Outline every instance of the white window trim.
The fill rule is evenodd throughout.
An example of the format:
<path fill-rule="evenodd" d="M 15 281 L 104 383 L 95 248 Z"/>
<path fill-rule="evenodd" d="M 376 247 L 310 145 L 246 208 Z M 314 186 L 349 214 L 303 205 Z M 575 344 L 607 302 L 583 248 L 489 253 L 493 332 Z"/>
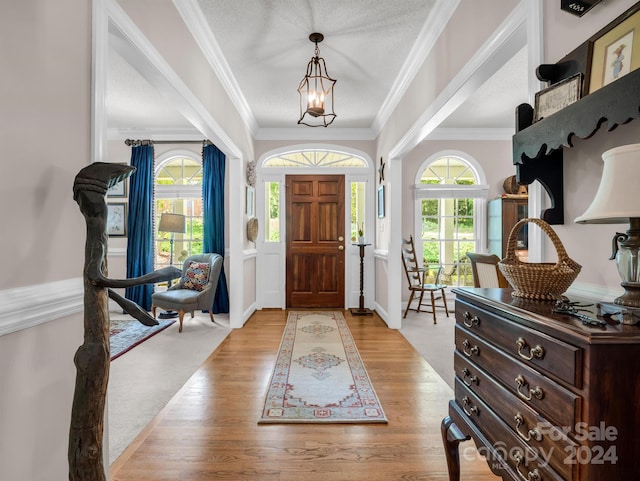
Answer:
<path fill-rule="evenodd" d="M 157 215 L 156 208 L 157 199 L 162 198 L 171 199 L 202 198 L 203 194 L 203 187 L 202 183 L 198 185 L 186 184 L 188 185 L 172 184 L 156 184 L 158 174 L 167 164 L 176 159 L 184 158 L 199 163 L 202 169 L 202 157 L 197 155 L 194 151 L 181 149 L 167 151 L 154 159 L 154 182 L 153 205 L 153 230 L 154 266 L 157 258 L 158 239 L 155 227 L 155 219 Z"/>
<path fill-rule="evenodd" d="M 487 252 L 487 202 L 489 189 L 483 169 L 476 159 L 465 152 L 454 150 L 447 150 L 434 153 L 421 164 L 416 173 L 414 190 L 414 239 L 422 230 L 422 217 L 421 200 L 427 198 L 476 198 L 475 211 L 474 233 L 477 251 L 483 253 Z M 474 185 L 421 184 L 422 175 L 426 168 L 435 161 L 444 157 L 455 157 L 466 163 L 472 171 L 478 183 Z M 423 258 L 423 247 L 422 242 L 416 242 L 415 247 L 418 260 Z"/>

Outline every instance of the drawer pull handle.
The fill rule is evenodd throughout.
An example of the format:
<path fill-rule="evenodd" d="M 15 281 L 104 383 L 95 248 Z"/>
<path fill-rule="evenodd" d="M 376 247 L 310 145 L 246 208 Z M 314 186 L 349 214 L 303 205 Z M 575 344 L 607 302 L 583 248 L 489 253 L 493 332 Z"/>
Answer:
<path fill-rule="evenodd" d="M 526 466 L 524 464 L 524 457 L 521 451 L 516 451 L 512 456 L 516 463 L 516 470 L 521 478 L 525 481 L 542 481 L 542 478 L 537 468 L 532 471 L 528 471 L 526 476 L 521 472 L 520 467 L 522 464 L 526 470 Z"/>
<path fill-rule="evenodd" d="M 463 350 L 464 354 L 470 357 L 473 355 L 478 355 L 479 351 L 479 350 L 478 346 L 471 346 L 471 345 L 468 339 L 463 340 Z"/>
<path fill-rule="evenodd" d="M 476 376 L 471 375 L 471 373 L 468 368 L 464 368 L 462 371 L 463 377 L 462 381 L 466 386 L 471 387 L 474 382 L 477 386 L 478 382 L 478 377 Z"/>
<path fill-rule="evenodd" d="M 543 399 L 544 395 L 543 390 L 538 386 L 534 386 L 536 387 L 530 389 L 528 394 L 522 392 L 520 389 L 525 386 L 528 386 L 528 384 L 522 375 L 518 375 L 515 379 L 517 386 L 517 392 L 519 396 L 526 400 L 530 400 L 534 398 L 539 400 Z"/>
<path fill-rule="evenodd" d="M 521 337 L 516 340 L 516 346 L 519 354 L 522 359 L 529 360 L 533 359 L 535 357 L 540 359 L 544 357 L 545 352 L 543 346 L 537 345 L 529 350 L 529 354 L 528 355 L 522 352 L 522 351 L 527 345 L 526 341 Z"/>
<path fill-rule="evenodd" d="M 471 403 L 470 399 L 466 396 L 462 399 L 463 405 L 463 409 L 466 414 L 470 417 L 473 415 L 477 415 L 478 413 L 478 409 L 476 406 L 472 406 Z M 467 406 L 469 406 L 468 410 Z"/>
<path fill-rule="evenodd" d="M 539 442 L 542 441 L 542 435 L 538 429 L 530 429 L 525 435 L 520 429 L 521 426 L 524 426 L 525 421 L 523 417 L 519 412 L 514 417 L 516 425 L 516 430 L 519 436 L 526 441 L 533 439 Z"/>
<path fill-rule="evenodd" d="M 467 311 L 465 311 L 463 315 L 463 324 L 468 327 L 471 328 L 479 324 L 480 320 L 477 316 L 473 316 Z"/>

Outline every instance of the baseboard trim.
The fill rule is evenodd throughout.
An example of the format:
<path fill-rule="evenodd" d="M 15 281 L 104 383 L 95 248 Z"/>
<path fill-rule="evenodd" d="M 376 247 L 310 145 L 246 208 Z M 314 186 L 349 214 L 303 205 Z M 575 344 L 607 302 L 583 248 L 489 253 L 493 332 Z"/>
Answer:
<path fill-rule="evenodd" d="M 389 326 L 389 317 L 387 311 L 379 304 L 378 303 L 374 303 L 374 309 L 381 319 Z"/>
<path fill-rule="evenodd" d="M 83 310 L 84 298 L 83 282 L 82 277 L 4 290 L 0 291 L 0 304 L 4 308 L 0 315 L 0 336 L 26 329 L 51 321 L 75 314 Z"/>
<path fill-rule="evenodd" d="M 257 309 L 256 308 L 257 305 L 254 301 L 249 308 L 244 311 L 242 325 L 239 327 L 243 327 L 244 325 L 249 319 Z"/>

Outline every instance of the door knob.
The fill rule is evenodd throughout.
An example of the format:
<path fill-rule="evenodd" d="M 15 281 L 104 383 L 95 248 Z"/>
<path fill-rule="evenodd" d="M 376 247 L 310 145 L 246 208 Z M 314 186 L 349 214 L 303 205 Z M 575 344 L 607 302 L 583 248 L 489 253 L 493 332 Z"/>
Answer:
<path fill-rule="evenodd" d="M 343 240 L 344 242 L 344 238 L 343 236 L 339 236 L 338 239 L 338 241 L 342 242 Z"/>
<path fill-rule="evenodd" d="M 345 246 L 342 245 L 338 246 L 338 250 L 342 251 L 343 249 L 344 251 L 344 247 Z"/>

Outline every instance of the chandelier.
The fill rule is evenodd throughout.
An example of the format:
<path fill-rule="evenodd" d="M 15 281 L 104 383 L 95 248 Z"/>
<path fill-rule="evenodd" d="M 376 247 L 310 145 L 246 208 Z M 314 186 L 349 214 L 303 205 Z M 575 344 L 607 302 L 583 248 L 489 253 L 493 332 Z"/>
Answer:
<path fill-rule="evenodd" d="M 305 76 L 301 81 L 297 90 L 300 96 L 300 117 L 297 124 L 303 124 L 312 127 L 322 126 L 326 127 L 332 123 L 337 115 L 334 112 L 334 103 L 333 88 L 336 80 L 329 77 L 324 60 L 319 54 L 318 43 L 323 42 L 324 36 L 320 33 L 312 33 L 309 37 L 310 41 L 315 43 L 315 50 L 314 55 L 308 63 Z"/>

